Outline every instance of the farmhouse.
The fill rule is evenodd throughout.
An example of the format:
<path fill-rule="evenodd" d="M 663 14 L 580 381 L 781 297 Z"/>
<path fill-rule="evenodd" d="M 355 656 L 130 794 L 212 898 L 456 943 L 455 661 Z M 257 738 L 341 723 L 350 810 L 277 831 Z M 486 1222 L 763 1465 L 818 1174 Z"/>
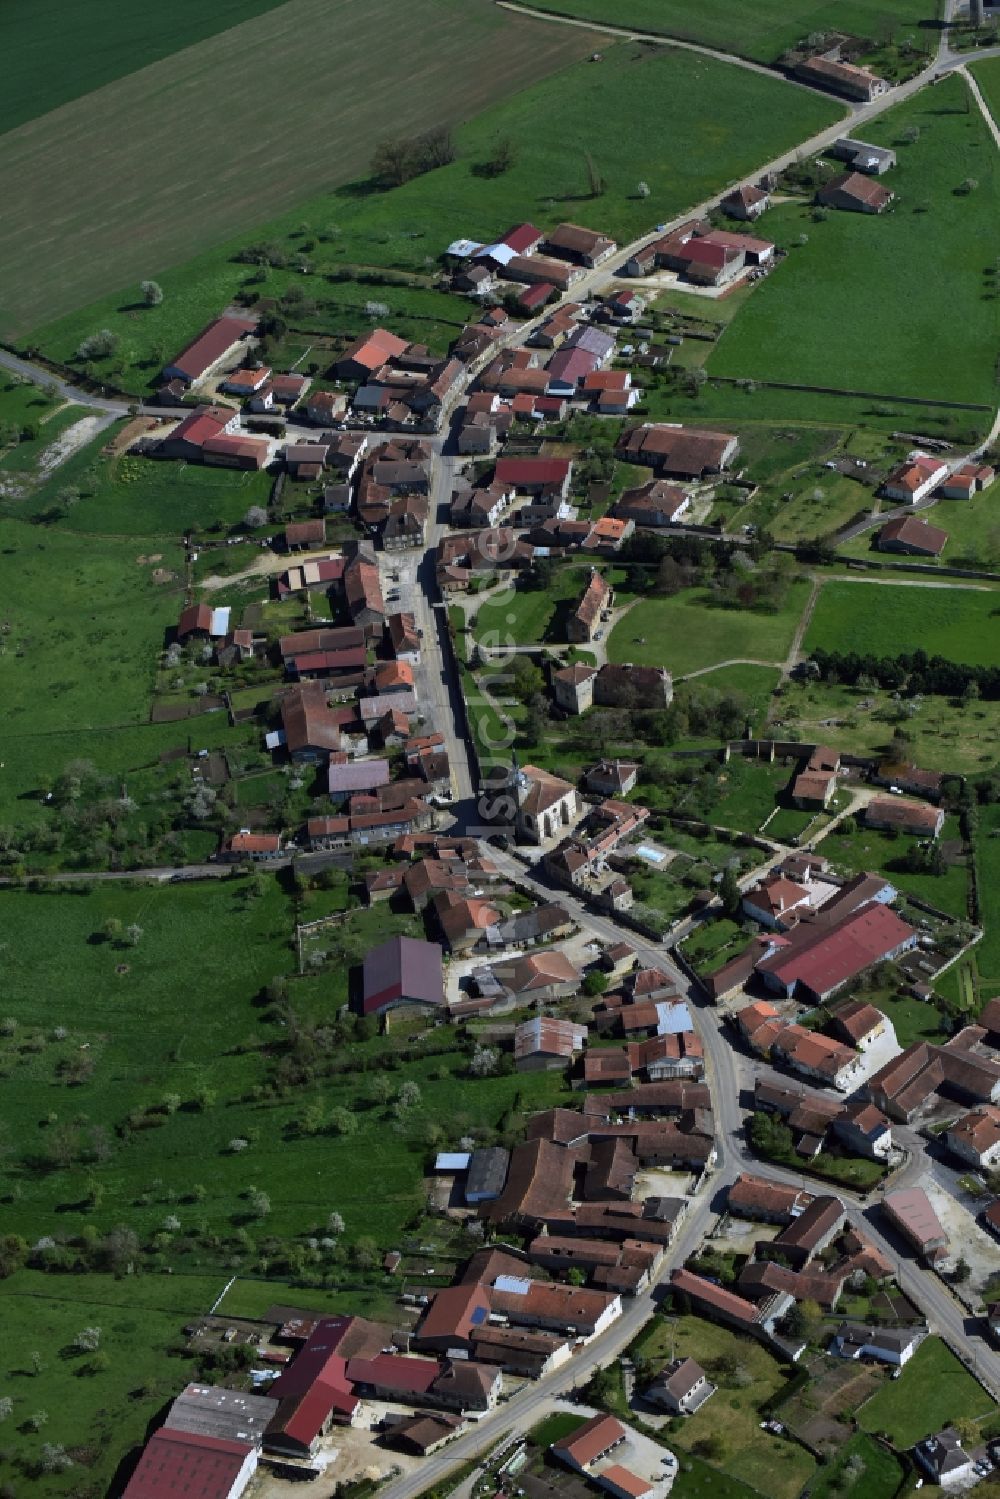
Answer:
<path fill-rule="evenodd" d="M 803 908 L 808 908 L 811 902 L 811 893 L 809 889 L 792 881 L 781 875 L 772 875 L 744 894 L 742 901 L 742 908 L 745 914 L 769 929 L 783 931 L 794 925 Z"/>
<path fill-rule="evenodd" d="M 259 365 L 252 368 L 240 368 L 230 373 L 219 385 L 219 389 L 224 392 L 245 397 L 257 391 L 269 381 L 272 372 L 268 366 Z"/>
<path fill-rule="evenodd" d="M 877 544 L 878 550 L 887 552 L 936 557 L 941 555 L 948 540 L 948 532 L 916 516 L 903 516 L 890 521 L 879 530 Z"/>
<path fill-rule="evenodd" d="M 598 762 L 586 773 L 585 780 L 586 789 L 606 797 L 622 797 L 627 795 L 635 788 L 641 765 L 637 762 L 618 759 L 606 759 Z"/>
<path fill-rule="evenodd" d="M 942 497 L 950 499 L 971 499 L 974 494 L 988 488 L 995 480 L 995 471 L 990 465 L 969 463 L 962 466 L 944 480 L 939 488 L 939 493 Z"/>
<path fill-rule="evenodd" d="M 296 763 L 318 764 L 330 754 L 341 750 L 341 731 L 337 715 L 329 708 L 323 684 L 310 682 L 286 690 L 281 699 L 280 709 L 285 746 L 290 757 Z"/>
<path fill-rule="evenodd" d="M 493 969 L 494 977 L 515 998 L 529 1000 L 535 1003 L 547 1003 L 576 994 L 582 977 L 566 954 L 556 949 L 549 949 L 538 953 L 527 954 L 518 958 L 495 963 Z"/>
<path fill-rule="evenodd" d="M 715 1391 L 716 1387 L 709 1382 L 703 1369 L 693 1358 L 675 1359 L 663 1367 L 645 1391 L 645 1398 L 664 1408 L 674 1415 L 693 1414 Z"/>
<path fill-rule="evenodd" d="M 691 497 L 681 486 L 671 484 L 663 480 L 654 480 L 644 485 L 624 491 L 614 507 L 614 516 L 633 521 L 636 526 L 661 527 L 676 524 L 690 511 Z"/>
<path fill-rule="evenodd" d="M 868 103 L 887 91 L 889 86 L 886 81 L 864 68 L 826 57 L 814 56 L 802 61 L 795 66 L 795 75 L 804 81 L 854 101 Z"/>
<path fill-rule="evenodd" d="M 864 819 L 867 826 L 877 828 L 896 829 L 905 833 L 926 838 L 935 838 L 943 826 L 945 814 L 942 808 L 894 797 L 874 798 L 865 808 Z"/>
<path fill-rule="evenodd" d="M 594 683 L 594 701 L 598 706 L 625 707 L 643 709 L 661 709 L 669 706 L 673 696 L 672 676 L 665 668 L 608 662 L 598 670 Z"/>
<path fill-rule="evenodd" d="M 263 862 L 281 857 L 282 851 L 280 834 L 256 834 L 244 829 L 233 835 L 223 843 L 216 857 L 220 862 L 238 862 L 244 860 Z"/>
<path fill-rule="evenodd" d="M 569 490 L 573 466 L 572 461 L 568 459 L 536 458 L 500 458 L 495 467 L 494 482 L 505 490 L 532 495 L 565 498 Z"/>
<path fill-rule="evenodd" d="M 838 1327 L 830 1345 L 830 1351 L 840 1357 L 852 1360 L 871 1359 L 899 1369 L 906 1364 L 926 1335 L 926 1328 L 920 1327 L 892 1330 L 845 1322 Z"/>
<path fill-rule="evenodd" d="M 514 256 L 506 265 L 504 275 L 509 280 L 526 283 L 530 286 L 542 286 L 564 292 L 585 273 L 580 266 L 569 264 L 564 260 L 541 255 Z M 550 290 L 543 300 L 548 300 Z"/>
<path fill-rule="evenodd" d="M 605 1458 L 626 1440 L 626 1428 L 614 1417 L 599 1413 L 579 1426 L 568 1436 L 553 1443 L 551 1450 L 563 1463 L 581 1473 L 585 1473 L 597 1462 Z"/>
<path fill-rule="evenodd" d="M 744 221 L 752 221 L 759 217 L 768 207 L 770 200 L 768 192 L 752 184 L 744 184 L 734 189 L 722 198 L 719 206 L 726 215 L 732 218 Z"/>
<path fill-rule="evenodd" d="M 597 674 L 597 669 L 591 666 L 575 665 L 559 669 L 552 673 L 551 679 L 554 697 L 558 706 L 573 714 L 581 714 L 592 706 L 594 699 L 594 684 Z"/>
<path fill-rule="evenodd" d="M 576 1159 L 570 1151 L 546 1139 L 535 1138 L 514 1146 L 509 1172 L 502 1192 L 496 1200 L 485 1205 L 482 1216 L 494 1224 L 508 1223 L 535 1229 L 541 1228 L 551 1215 L 564 1212 L 572 1200 Z"/>
<path fill-rule="evenodd" d="M 703 478 L 706 474 L 720 472 L 730 464 L 738 448 L 738 438 L 733 435 L 678 425 L 645 424 L 625 431 L 619 443 L 618 456 L 623 460 L 652 467 L 660 473 L 690 478 Z"/>
<path fill-rule="evenodd" d="M 245 343 L 249 336 L 257 331 L 257 319 L 225 314 L 206 327 L 163 371 L 164 380 L 179 379 L 189 386 L 199 383 Z"/>
<path fill-rule="evenodd" d="M 867 1096 L 880 1109 L 898 1122 L 909 1123 L 940 1090 L 971 1104 L 1000 1102 L 1000 1064 L 990 1055 L 970 1048 L 967 1031 L 962 1031 L 941 1047 L 925 1042 L 914 1042 L 870 1077 L 866 1085 Z M 977 1027 L 971 1034 L 976 1036 L 982 1033 Z"/>
<path fill-rule="evenodd" d="M 962 1160 L 981 1169 L 991 1169 L 1000 1163 L 1000 1109 L 989 1105 L 983 1105 L 966 1114 L 951 1124 L 944 1137 L 950 1149 Z"/>
<path fill-rule="evenodd" d="M 202 447 L 202 459 L 206 464 L 248 471 L 259 471 L 265 467 L 270 458 L 270 448 L 266 439 L 237 434 L 229 435 L 222 434 L 206 439 Z"/>
<path fill-rule="evenodd" d="M 569 223 L 561 223 L 546 238 L 546 251 L 589 268 L 599 266 L 614 253 L 617 247 L 616 242 L 604 234 Z"/>
<path fill-rule="evenodd" d="M 872 214 L 881 213 L 893 201 L 894 195 L 890 190 L 859 172 L 854 171 L 836 176 L 819 189 L 816 196 L 819 204 L 844 210 Z"/>
<path fill-rule="evenodd" d="M 921 451 L 912 451 L 906 460 L 892 469 L 883 481 L 880 491 L 884 497 L 901 503 L 916 504 L 928 496 L 948 474 L 948 464 Z"/>
<path fill-rule="evenodd" d="M 613 592 L 603 575 L 596 570 L 592 570 L 591 577 L 580 601 L 567 620 L 566 633 L 568 641 L 575 644 L 585 644 L 592 641 L 604 611 L 611 608 L 613 603 Z"/>
<path fill-rule="evenodd" d="M 892 1138 L 891 1127 L 887 1118 L 874 1104 L 861 1101 L 848 1106 L 840 1116 L 834 1120 L 832 1126 L 834 1133 L 842 1139 L 852 1153 L 878 1160 L 886 1159 L 892 1150 Z"/>
<path fill-rule="evenodd" d="M 934 1483 L 945 1489 L 961 1486 L 966 1487 L 970 1480 L 975 1480 L 976 1472 L 972 1457 L 965 1452 L 959 1435 L 953 1428 L 948 1428 L 916 1444 L 913 1450 L 916 1460 Z"/>
<path fill-rule="evenodd" d="M 799 990 L 817 1002 L 825 1000 L 862 972 L 878 963 L 892 959 L 916 945 L 918 935 L 888 907 L 876 900 L 861 906 L 842 916 L 823 919 L 822 907 L 815 916 L 804 918 L 790 934 L 774 936 L 767 956 L 756 963 L 756 970 L 768 988 L 790 997 Z"/>
<path fill-rule="evenodd" d="M 201 405 L 186 415 L 168 435 L 159 442 L 157 451 L 160 456 L 197 462 L 202 460 L 204 444 L 212 439 L 234 433 L 239 423 L 239 414 L 226 406 Z"/>
<path fill-rule="evenodd" d="M 350 380 L 365 380 L 391 360 L 403 354 L 409 346 L 406 341 L 386 330 L 378 328 L 360 338 L 346 350 L 337 362 L 336 371 L 340 378 Z"/>

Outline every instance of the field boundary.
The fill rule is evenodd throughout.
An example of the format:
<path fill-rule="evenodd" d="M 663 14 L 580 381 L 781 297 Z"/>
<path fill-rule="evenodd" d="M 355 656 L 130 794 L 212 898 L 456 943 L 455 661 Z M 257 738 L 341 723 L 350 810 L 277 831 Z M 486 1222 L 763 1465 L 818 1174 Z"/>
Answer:
<path fill-rule="evenodd" d="M 742 387 L 749 382 L 762 389 L 785 390 L 880 401 L 924 407 L 992 413 L 995 408 L 988 403 L 972 403 L 941 399 L 879 393 L 866 390 L 825 386 L 761 379 L 750 376 L 741 377 L 710 375 L 710 381 L 715 384 Z"/>

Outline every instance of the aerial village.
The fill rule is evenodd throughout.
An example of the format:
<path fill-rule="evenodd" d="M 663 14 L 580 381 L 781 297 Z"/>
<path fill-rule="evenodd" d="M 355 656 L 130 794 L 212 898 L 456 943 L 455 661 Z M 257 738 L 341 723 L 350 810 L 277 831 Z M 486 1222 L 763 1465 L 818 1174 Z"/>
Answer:
<path fill-rule="evenodd" d="M 670 667 L 614 663 L 594 651 L 610 627 L 615 591 L 601 567 L 636 533 L 695 524 L 710 486 L 740 467 L 736 435 L 644 419 L 635 374 L 671 356 L 640 332 L 649 289 L 673 283 L 710 298 L 781 272 L 781 256 L 763 235 L 771 183 L 737 186 L 717 206 L 727 228 L 696 219 L 622 254 L 611 237 L 566 222 L 547 234 L 523 222 L 492 244 L 465 239 L 440 247 L 448 280 L 476 309 L 445 360 L 377 326 L 344 350 L 324 379 L 273 369 L 257 356 L 258 319 L 228 310 L 164 367 L 160 415 L 136 420 L 133 452 L 143 460 L 264 470 L 302 491 L 304 516 L 260 544 L 284 556 L 252 624 L 233 605 L 192 595 L 165 647 L 235 671 L 255 661 L 275 695 L 260 737 L 267 756 L 320 784 L 329 807 L 288 836 L 247 826 L 224 836 L 215 858 L 235 866 L 364 854 L 358 900 L 415 914 L 424 936 L 394 936 L 371 948 L 351 978 L 353 1008 L 385 1030 L 471 1025 L 487 1067 L 564 1074 L 576 1102 L 535 1113 L 513 1147 L 449 1138 L 427 1164 L 429 1211 L 465 1232 L 470 1247 L 450 1284 L 414 1288 L 399 1250 L 382 1267 L 400 1283 L 393 1322 L 278 1305 L 261 1321 L 208 1317 L 188 1330 L 193 1340 L 234 1342 L 247 1352 L 238 1378 L 180 1389 L 145 1448 L 125 1496 L 183 1491 L 238 1497 L 257 1469 L 272 1483 L 332 1478 L 341 1490 L 392 1473 L 420 1476 L 432 1454 L 478 1455 L 476 1431 L 497 1416 L 496 1437 L 477 1471 L 477 1493 L 664 1499 L 683 1469 L 668 1434 L 722 1407 L 752 1345 L 803 1371 L 828 1419 L 761 1421 L 778 1463 L 789 1442 L 827 1459 L 851 1433 L 834 1413 L 841 1369 L 863 1367 L 869 1394 L 897 1377 L 930 1338 L 990 1387 L 979 1348 L 1000 1342 L 1000 1198 L 975 1217 L 947 1185 L 970 1174 L 984 1186 L 1000 1164 L 1000 999 L 942 1042 L 901 1042 L 871 993 L 873 975 L 924 1002 L 964 939 L 958 924 L 870 870 L 841 874 L 806 831 L 788 847 L 754 828 L 663 935 L 636 915 L 633 880 L 669 859 L 638 761 L 597 758 L 575 784 L 506 750 L 491 767 L 478 764 L 447 710 L 450 637 L 439 599 L 518 582 L 542 562 L 580 552 L 594 563 L 565 618 L 569 663 L 548 667 L 544 691 L 566 719 L 627 706 L 659 713 L 674 696 Z M 723 755 L 786 767 L 788 802 L 825 832 L 847 791 L 858 823 L 930 851 L 946 823 L 942 774 L 841 754 L 833 747 L 745 738 Z M 882 480 L 882 495 L 900 509 L 880 531 L 882 550 L 938 556 L 947 534 L 914 514 L 932 498 L 966 499 L 993 481 L 992 469 L 915 450 Z M 576 518 L 572 458 L 543 451 L 545 429 L 575 411 L 624 420 L 616 455 L 647 474 L 594 521 Z M 950 1491 L 979 1481 L 1000 1457 L 998 1442 L 951 1428 L 923 1430 L 906 1455 L 909 1472 Z M 820 203 L 837 211 L 879 214 L 891 205 L 893 152 L 844 137 L 830 153 L 843 169 L 820 190 Z M 810 59 L 826 87 L 869 99 L 880 82 L 851 65 Z M 531 1384 L 552 1440 L 522 1420 L 505 1435 L 502 1407 Z M 730 922 L 725 962 L 706 971 L 687 941 Z M 457 807 L 484 788 L 507 812 L 477 828 Z M 711 1332 L 682 1342 L 642 1332 L 655 1313 Z M 286 632 L 266 622 L 306 598 L 314 623 Z"/>

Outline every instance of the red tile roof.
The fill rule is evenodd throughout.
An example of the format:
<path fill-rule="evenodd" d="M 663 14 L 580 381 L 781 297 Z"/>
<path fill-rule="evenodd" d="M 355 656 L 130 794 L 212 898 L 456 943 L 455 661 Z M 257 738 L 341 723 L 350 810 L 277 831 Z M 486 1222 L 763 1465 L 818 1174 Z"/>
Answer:
<path fill-rule="evenodd" d="M 523 459 L 503 458 L 496 463 L 495 480 L 499 483 L 517 488 L 529 485 L 562 485 L 570 471 L 570 461 L 566 459 L 527 458 Z"/>
<path fill-rule="evenodd" d="M 624 1426 L 615 1417 L 600 1413 L 586 1421 L 567 1436 L 552 1443 L 552 1450 L 582 1467 L 586 1467 L 601 1456 L 617 1443 L 623 1440 L 626 1434 Z"/>
<path fill-rule="evenodd" d="M 252 1451 L 251 1445 L 163 1427 L 156 1431 L 150 1439 L 124 1492 L 123 1499 L 177 1499 L 180 1494 L 186 1499 L 228 1499 L 247 1458 Z"/>
<path fill-rule="evenodd" d="M 913 929 L 886 905 L 874 902 L 854 911 L 831 927 L 799 925 L 793 939 L 757 965 L 758 971 L 770 974 L 786 987 L 801 984 L 816 994 L 826 994 L 888 956 L 914 936 Z"/>

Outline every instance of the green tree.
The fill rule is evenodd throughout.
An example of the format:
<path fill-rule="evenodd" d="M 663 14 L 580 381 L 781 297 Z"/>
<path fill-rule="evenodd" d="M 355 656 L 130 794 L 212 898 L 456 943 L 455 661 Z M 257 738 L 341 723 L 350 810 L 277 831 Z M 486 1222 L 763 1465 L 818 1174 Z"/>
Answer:
<path fill-rule="evenodd" d="M 16 1234 L 5 1234 L 0 1237 L 0 1279 L 10 1276 L 23 1266 L 27 1258 L 29 1246 L 23 1238 Z"/>
<path fill-rule="evenodd" d="M 582 987 L 583 993 L 589 997 L 594 997 L 602 995 L 606 992 L 608 985 L 607 976 L 598 969 L 591 969 L 585 976 Z"/>
<path fill-rule="evenodd" d="M 737 877 L 733 868 L 727 865 L 722 874 L 719 886 L 719 892 L 725 915 L 731 919 L 735 918 L 740 909 L 742 897 Z"/>
<path fill-rule="evenodd" d="M 357 1116 L 346 1107 L 337 1107 L 332 1110 L 329 1122 L 331 1131 L 339 1137 L 348 1137 L 356 1133 L 358 1126 Z"/>

